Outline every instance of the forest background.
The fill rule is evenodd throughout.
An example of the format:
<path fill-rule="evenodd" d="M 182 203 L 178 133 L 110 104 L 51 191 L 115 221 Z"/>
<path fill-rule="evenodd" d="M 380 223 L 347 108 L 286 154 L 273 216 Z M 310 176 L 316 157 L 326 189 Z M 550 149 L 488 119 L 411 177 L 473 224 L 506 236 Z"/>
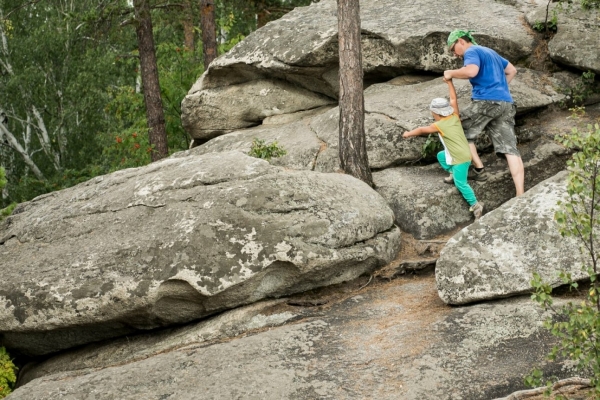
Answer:
<path fill-rule="evenodd" d="M 148 139 L 148 129 L 140 69 L 140 60 L 136 35 L 133 0 L 0 0 L 0 169 L 5 169 L 6 185 L 1 185 L 0 210 L 42 194 L 72 186 L 96 176 L 125 168 L 141 166 L 150 163 L 153 150 Z M 201 14 L 207 0 L 149 0 L 154 41 L 169 154 L 187 149 L 191 139 L 181 125 L 181 101 L 205 68 L 203 53 Z M 304 6 L 319 0 L 208 0 L 214 8 L 218 54 L 224 53 L 253 31 L 299 6 Z"/>

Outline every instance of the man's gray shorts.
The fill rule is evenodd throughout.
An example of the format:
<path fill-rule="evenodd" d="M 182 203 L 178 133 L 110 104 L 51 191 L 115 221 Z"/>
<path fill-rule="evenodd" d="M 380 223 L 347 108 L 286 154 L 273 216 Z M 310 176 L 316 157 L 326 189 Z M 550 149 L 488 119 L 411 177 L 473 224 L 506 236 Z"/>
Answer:
<path fill-rule="evenodd" d="M 466 137 L 469 142 L 473 142 L 481 133 L 485 128 L 493 144 L 496 154 L 508 154 L 520 156 L 518 149 L 514 127 L 515 123 L 516 106 L 512 103 L 500 101 L 496 101 L 474 100 L 465 110 L 461 110 L 461 121 Z"/>

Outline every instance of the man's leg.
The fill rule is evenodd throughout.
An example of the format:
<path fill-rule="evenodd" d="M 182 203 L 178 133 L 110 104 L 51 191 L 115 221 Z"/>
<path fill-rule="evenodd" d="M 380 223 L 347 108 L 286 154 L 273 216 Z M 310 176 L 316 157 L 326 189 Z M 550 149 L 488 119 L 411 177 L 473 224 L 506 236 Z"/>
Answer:
<path fill-rule="evenodd" d="M 522 157 L 510 154 L 505 154 L 508 164 L 509 169 L 515 185 L 516 192 L 516 196 L 521 196 L 524 192 L 524 166 L 521 158 Z"/>
<path fill-rule="evenodd" d="M 492 119 L 487 114 L 486 109 L 489 108 L 489 102 L 481 101 L 474 101 L 461 112 L 461 122 L 465 135 L 469 144 L 470 151 L 472 158 L 472 166 L 479 169 L 484 167 L 483 163 L 478 155 L 476 146 L 474 142 L 482 132 L 486 126 Z M 473 175 L 469 178 L 472 179 Z"/>
<path fill-rule="evenodd" d="M 494 146 L 496 153 L 501 153 L 505 155 L 512 178 L 515 186 L 516 196 L 521 196 L 524 192 L 524 166 L 517 147 L 517 142 L 514 127 L 515 124 L 514 119 L 516 112 L 516 107 L 514 104 L 502 102 L 501 106 L 503 110 L 501 117 L 491 121 L 488 127 L 488 132 Z"/>
<path fill-rule="evenodd" d="M 484 166 L 481 160 L 478 155 L 476 146 L 473 142 L 469 142 L 469 145 L 472 158 L 472 165 L 477 168 L 483 168 Z"/>

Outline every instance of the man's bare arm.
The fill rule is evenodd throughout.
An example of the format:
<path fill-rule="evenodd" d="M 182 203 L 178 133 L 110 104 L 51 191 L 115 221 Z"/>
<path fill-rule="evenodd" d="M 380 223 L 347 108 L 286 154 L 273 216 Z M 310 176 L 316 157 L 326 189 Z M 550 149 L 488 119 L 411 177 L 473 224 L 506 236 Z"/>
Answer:
<path fill-rule="evenodd" d="M 469 79 L 474 77 L 478 75 L 479 70 L 478 66 L 474 64 L 470 64 L 458 69 L 452 70 L 448 70 L 444 71 L 444 77 L 446 80 L 450 80 L 454 78 L 459 79 Z"/>
<path fill-rule="evenodd" d="M 506 76 L 507 83 L 510 83 L 517 73 L 517 71 L 513 64 L 509 62 L 504 71 Z"/>

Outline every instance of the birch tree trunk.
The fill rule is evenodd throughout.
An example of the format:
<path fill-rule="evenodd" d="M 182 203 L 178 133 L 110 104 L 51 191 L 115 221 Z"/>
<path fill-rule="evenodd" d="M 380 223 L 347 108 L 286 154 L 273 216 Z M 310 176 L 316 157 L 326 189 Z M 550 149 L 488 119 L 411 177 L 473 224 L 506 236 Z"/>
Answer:
<path fill-rule="evenodd" d="M 363 78 L 361 44 L 360 38 L 361 34 L 359 8 L 359 0 L 337 0 L 338 10 L 338 27 L 340 67 L 339 74 L 340 83 L 339 106 L 340 111 L 339 122 L 339 155 L 341 168 L 344 172 L 361 180 L 373 187 L 372 175 L 369 167 L 364 126 L 364 111 Z"/>
<path fill-rule="evenodd" d="M 204 69 L 206 70 L 210 64 L 217 56 L 216 24 L 215 17 L 214 0 L 201 0 L 201 24 L 203 48 L 204 64 Z"/>
<path fill-rule="evenodd" d="M 4 105 L 0 104 L 2 120 L 0 122 L 0 141 L 14 150 L 22 157 L 24 162 L 39 180 L 47 180 L 33 159 L 33 154 L 35 151 L 30 150 L 32 126 L 36 132 L 43 150 L 50 159 L 57 170 L 60 168 L 60 156 L 52 151 L 51 141 L 44 123 L 43 119 L 34 105 L 30 105 L 30 110 L 24 119 L 20 118 L 16 113 L 4 109 Z M 6 33 L 0 24 L 0 73 L 6 74 L 10 76 L 14 76 L 14 71 L 10 59 L 10 53 Z M 8 122 L 9 117 L 15 120 L 20 121 L 23 128 L 20 136 L 21 142 L 15 133 L 9 129 Z M 0 20 L 4 14 L 0 8 Z M 25 98 L 25 94 L 22 91 L 21 95 Z M 32 119 L 32 112 L 34 116 Z"/>
<path fill-rule="evenodd" d="M 149 143 L 155 147 L 151 154 L 151 158 L 153 162 L 159 160 L 168 156 L 168 151 L 164 112 L 161 97 L 155 48 L 150 10 L 148 0 L 134 0 L 133 4 L 136 21 L 136 31 L 138 42 L 143 91 L 146 108 L 146 113 L 149 130 Z"/>

